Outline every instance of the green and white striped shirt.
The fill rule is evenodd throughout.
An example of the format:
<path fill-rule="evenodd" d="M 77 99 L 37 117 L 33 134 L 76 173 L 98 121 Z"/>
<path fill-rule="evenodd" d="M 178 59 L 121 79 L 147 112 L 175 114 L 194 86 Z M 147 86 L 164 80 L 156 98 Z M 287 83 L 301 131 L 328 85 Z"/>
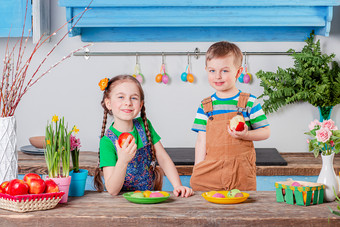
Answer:
<path fill-rule="evenodd" d="M 245 110 L 242 110 L 242 113 L 245 119 L 247 125 L 250 130 L 258 129 L 269 125 L 267 118 L 262 109 L 261 105 L 255 96 L 250 95 Z M 218 97 L 215 93 L 211 96 L 213 107 L 212 115 L 225 114 L 223 113 L 237 112 L 237 105 L 239 97 L 241 90 L 238 94 L 233 97 L 222 99 Z M 201 104 L 198 109 L 197 112 L 192 129 L 192 130 L 197 132 L 200 131 L 206 131 L 206 127 L 208 116 L 203 109 L 203 105 Z"/>

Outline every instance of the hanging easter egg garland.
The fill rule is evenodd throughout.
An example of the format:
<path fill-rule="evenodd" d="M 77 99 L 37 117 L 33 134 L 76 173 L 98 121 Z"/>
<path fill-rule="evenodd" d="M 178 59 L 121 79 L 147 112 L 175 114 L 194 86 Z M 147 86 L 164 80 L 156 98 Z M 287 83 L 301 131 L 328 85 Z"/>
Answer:
<path fill-rule="evenodd" d="M 181 75 L 181 79 L 183 82 L 187 82 L 187 81 L 191 83 L 195 82 L 194 81 L 194 77 L 193 74 L 190 73 L 190 56 L 188 53 L 188 63 L 185 70 Z"/>
<path fill-rule="evenodd" d="M 239 77 L 239 79 L 238 77 L 239 82 L 248 84 L 249 83 L 251 82 L 252 76 L 248 71 L 247 60 L 247 56 L 245 51 L 245 66 L 243 71 Z"/>
<path fill-rule="evenodd" d="M 164 54 L 162 54 L 162 63 L 160 71 L 160 73 L 156 75 L 155 81 L 158 83 L 164 82 L 162 83 L 167 84 L 169 81 L 169 76 L 166 72 L 164 60 Z"/>
<path fill-rule="evenodd" d="M 132 76 L 134 77 L 142 84 L 144 80 L 144 76 L 141 72 L 140 67 L 138 56 L 136 53 L 136 64 L 134 70 L 134 74 Z"/>

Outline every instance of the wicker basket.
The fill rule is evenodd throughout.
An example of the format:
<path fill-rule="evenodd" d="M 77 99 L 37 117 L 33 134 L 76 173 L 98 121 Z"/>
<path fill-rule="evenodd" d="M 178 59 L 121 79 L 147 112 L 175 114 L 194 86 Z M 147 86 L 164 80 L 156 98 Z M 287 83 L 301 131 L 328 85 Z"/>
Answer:
<path fill-rule="evenodd" d="M 12 211 L 19 212 L 25 212 L 51 209 L 55 207 L 61 199 L 62 197 L 65 193 L 63 192 L 59 192 L 55 193 L 32 194 L 12 196 L 7 194 L 4 194 L 0 193 L 0 208 Z"/>

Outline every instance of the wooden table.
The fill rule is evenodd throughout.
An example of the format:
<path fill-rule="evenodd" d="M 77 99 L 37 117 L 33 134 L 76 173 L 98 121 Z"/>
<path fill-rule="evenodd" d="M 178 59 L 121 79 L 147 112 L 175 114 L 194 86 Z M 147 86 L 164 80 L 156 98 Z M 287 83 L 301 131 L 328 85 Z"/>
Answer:
<path fill-rule="evenodd" d="M 321 157 L 315 158 L 312 153 L 281 153 L 281 156 L 287 161 L 288 165 L 286 166 L 257 166 L 257 176 L 274 176 L 279 175 L 284 176 L 291 175 L 295 175 L 312 176 L 319 175 L 322 166 L 322 162 Z M 45 161 L 44 156 L 29 155 L 19 152 L 19 174 L 25 174 L 31 172 L 41 174 L 47 174 L 47 170 Z M 98 160 L 98 154 L 95 152 L 80 152 L 80 168 L 89 170 L 89 175 L 94 175 L 95 170 Z M 177 169 L 180 175 L 191 175 L 193 166 L 191 165 L 176 165 Z M 340 170 L 340 155 L 336 155 L 334 159 L 334 168 L 337 176 Z"/>
<path fill-rule="evenodd" d="M 86 192 L 84 197 L 70 197 L 68 204 L 58 204 L 56 208 L 50 210 L 21 213 L 12 212 L 0 209 L 0 225 L 8 227 L 15 226 L 83 226 L 143 226 L 147 227 L 152 226 L 234 226 L 334 226 L 340 226 L 340 217 L 331 214 L 328 208 L 336 209 L 337 202 L 308 206 L 306 207 L 276 202 L 275 192 L 249 192 L 250 196 L 245 202 L 238 204 L 215 204 L 205 201 L 198 191 L 194 196 L 187 198 L 180 198 L 172 196 L 167 201 L 157 204 L 136 204 L 126 201 L 121 194 L 114 197 L 106 193 Z"/>

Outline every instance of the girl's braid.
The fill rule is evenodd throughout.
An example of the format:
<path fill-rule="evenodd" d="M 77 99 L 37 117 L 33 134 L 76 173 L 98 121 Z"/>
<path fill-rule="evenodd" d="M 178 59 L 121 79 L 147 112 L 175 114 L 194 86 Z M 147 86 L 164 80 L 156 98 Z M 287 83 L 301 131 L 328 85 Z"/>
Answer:
<path fill-rule="evenodd" d="M 140 114 L 144 124 L 146 134 L 149 142 L 151 146 L 152 160 L 153 161 L 157 160 L 156 159 L 154 146 L 152 142 L 151 134 L 149 128 L 149 126 L 147 120 L 145 110 L 145 108 L 144 103 L 141 109 L 141 114 Z"/>
<path fill-rule="evenodd" d="M 101 174 L 102 172 L 100 168 L 100 148 L 98 151 L 98 164 L 95 171 L 94 180 L 94 185 L 98 192 L 100 192 L 104 191 L 104 185 L 103 183 Z M 104 136 L 106 128 L 107 120 L 107 115 L 109 111 L 106 106 L 104 100 L 104 98 L 101 103 L 101 104 L 104 109 L 104 113 L 103 118 L 102 128 L 100 138 L 101 138 Z"/>
<path fill-rule="evenodd" d="M 150 142 L 152 157 L 152 161 L 156 162 L 156 156 L 154 146 L 152 142 L 151 134 L 147 120 L 144 103 L 141 109 L 141 114 L 140 114 L 143 121 L 147 137 L 149 142 Z M 159 167 L 151 166 L 153 167 L 151 167 L 155 174 L 155 184 L 154 189 L 157 190 L 162 190 L 163 176 L 163 170 Z"/>

